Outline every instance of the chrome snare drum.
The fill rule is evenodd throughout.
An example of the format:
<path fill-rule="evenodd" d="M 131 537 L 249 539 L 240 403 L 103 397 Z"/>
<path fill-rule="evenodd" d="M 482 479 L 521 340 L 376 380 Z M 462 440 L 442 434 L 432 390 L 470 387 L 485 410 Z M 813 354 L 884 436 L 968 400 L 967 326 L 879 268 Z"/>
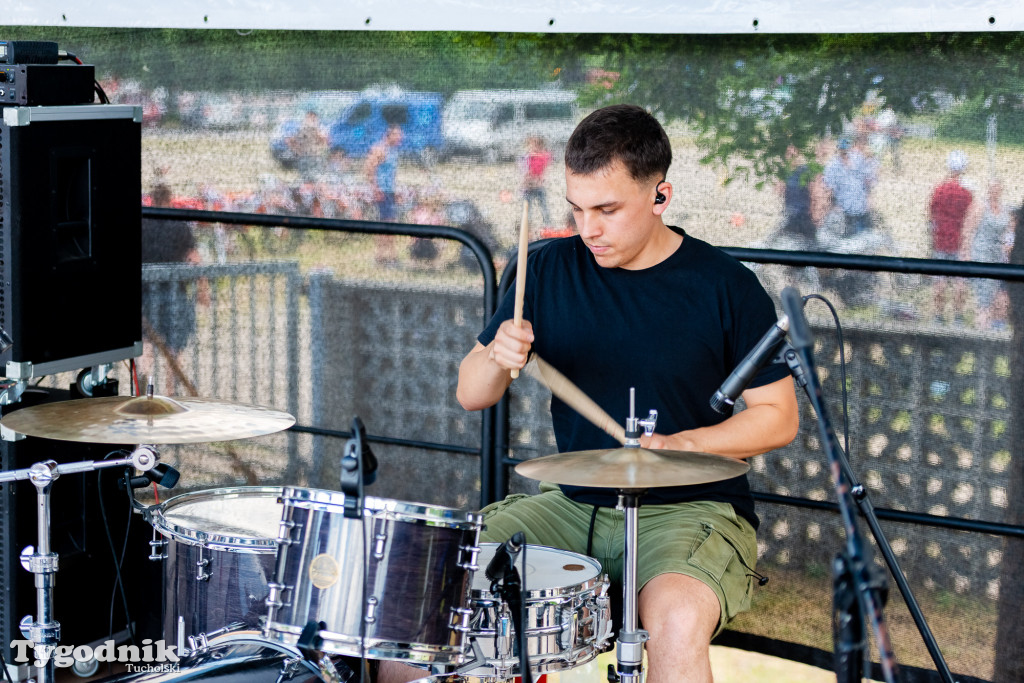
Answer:
<path fill-rule="evenodd" d="M 150 558 L 163 561 L 163 634 L 168 643 L 182 643 L 184 637 L 195 637 L 228 628 L 261 629 L 261 618 L 265 616 L 269 582 L 273 575 L 276 550 L 276 538 L 281 516 L 280 487 L 235 487 L 199 491 L 180 495 L 147 509 L 146 517 L 154 529 L 153 553 Z"/>
<path fill-rule="evenodd" d="M 321 621 L 319 649 L 331 653 L 443 665 L 463 662 L 470 617 L 469 592 L 478 550 L 477 543 L 481 525 L 480 516 L 443 507 L 365 497 L 363 519 L 344 517 L 344 494 L 336 492 L 286 487 L 282 493 L 283 511 L 276 569 L 270 591 L 266 636 L 294 646 L 308 623 Z"/>
<path fill-rule="evenodd" d="M 526 573 L 522 578 L 528 653 L 531 670 L 540 673 L 560 671 L 585 664 L 610 646 L 612 627 L 607 593 L 609 582 L 599 563 L 590 557 L 549 547 L 526 545 Z M 457 673 L 470 677 L 506 679 L 519 675 L 518 643 L 508 605 L 490 591 L 491 584 L 482 570 L 474 576 L 472 591 L 473 616 L 470 623 L 474 654 L 484 659 L 480 666 L 465 664 Z M 479 562 L 483 568 L 492 560 L 499 543 L 481 543 Z M 515 563 L 522 574 L 521 557 Z"/>

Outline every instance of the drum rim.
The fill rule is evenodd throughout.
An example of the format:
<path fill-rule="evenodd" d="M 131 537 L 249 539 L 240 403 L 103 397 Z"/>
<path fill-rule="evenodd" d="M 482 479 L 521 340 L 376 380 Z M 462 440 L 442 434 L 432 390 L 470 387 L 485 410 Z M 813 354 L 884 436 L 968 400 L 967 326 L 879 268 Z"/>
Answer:
<path fill-rule="evenodd" d="M 538 550 L 547 551 L 582 559 L 592 566 L 596 565 L 597 573 L 579 582 L 560 586 L 549 586 L 535 589 L 531 588 L 528 577 L 524 577 L 523 582 L 527 589 L 524 594 L 524 601 L 531 602 L 555 598 L 568 597 L 575 597 L 579 594 L 592 590 L 602 584 L 610 585 L 605 571 L 601 563 L 595 558 L 579 553 L 555 547 L 536 544 L 526 544 L 528 562 L 530 558 L 530 552 Z M 483 601 L 492 600 L 489 590 L 480 590 L 472 588 L 472 579 L 470 585 L 471 601 Z M 480 566 L 484 566 L 484 548 L 490 546 L 497 547 L 502 544 L 494 542 L 478 542 L 479 552 L 477 562 Z"/>
<path fill-rule="evenodd" d="M 280 502 L 282 486 L 248 486 L 246 487 L 222 487 L 193 491 L 177 495 L 159 504 L 151 506 L 144 511 L 146 519 L 154 529 L 166 537 L 192 545 L 220 548 L 225 550 L 239 552 L 276 552 L 277 538 L 261 538 L 209 532 L 179 525 L 167 519 L 166 512 L 177 505 L 206 497 L 248 498 L 271 497 Z"/>
<path fill-rule="evenodd" d="M 364 509 L 372 515 L 383 514 L 401 519 L 431 522 L 454 528 L 474 528 L 482 526 L 483 515 L 445 506 L 403 501 L 395 499 L 366 496 L 364 500 Z M 329 512 L 344 513 L 344 496 L 343 492 L 301 487 L 285 486 L 282 490 L 281 501 L 284 506 L 319 510 Z"/>

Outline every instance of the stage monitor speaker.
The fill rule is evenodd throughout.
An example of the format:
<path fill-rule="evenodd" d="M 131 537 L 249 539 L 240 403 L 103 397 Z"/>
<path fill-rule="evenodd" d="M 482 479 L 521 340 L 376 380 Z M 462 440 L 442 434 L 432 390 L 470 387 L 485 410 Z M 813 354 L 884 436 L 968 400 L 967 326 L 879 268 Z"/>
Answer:
<path fill-rule="evenodd" d="M 13 343 L 0 354 L 0 374 L 12 379 L 23 379 L 119 361 L 141 355 L 141 108 L 132 105 L 93 105 L 3 108 L 0 138 L 0 325 Z"/>
<path fill-rule="evenodd" d="M 51 547 L 59 556 L 54 588 L 54 615 L 61 627 L 60 644 L 79 646 L 102 642 L 112 634 L 122 643 L 129 623 L 119 589 L 115 591 L 115 568 L 110 542 L 124 558 L 121 572 L 128 609 L 138 643 L 145 637 L 158 638 L 161 613 L 161 564 L 148 560 L 152 530 L 139 514 L 131 513 L 127 492 L 116 483 L 124 471 L 122 467 L 60 476 L 51 487 Z M 36 616 L 36 597 L 33 575 L 20 566 L 20 553 L 27 545 L 37 546 L 36 488 L 27 480 L 0 484 L 0 646 L 8 663 L 13 663 L 10 641 L 23 639 L 18 622 L 27 615 Z M 29 437 L 18 441 L 0 441 L 0 470 L 24 469 L 34 463 L 52 459 L 60 463 L 100 460 L 120 447 L 108 444 L 90 444 Z M 28 406 L 75 398 L 68 390 L 32 389 L 26 391 L 20 404 L 3 408 L 3 414 Z M 34 674 L 36 670 L 22 666 L 19 675 Z"/>

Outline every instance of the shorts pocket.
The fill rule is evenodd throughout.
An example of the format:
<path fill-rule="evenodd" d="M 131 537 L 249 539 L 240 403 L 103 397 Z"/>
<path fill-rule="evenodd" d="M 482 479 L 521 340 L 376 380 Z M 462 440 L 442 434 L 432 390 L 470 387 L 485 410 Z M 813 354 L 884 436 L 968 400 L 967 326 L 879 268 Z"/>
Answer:
<path fill-rule="evenodd" d="M 694 548 L 689 559 L 690 564 L 702 570 L 711 576 L 716 582 L 720 583 L 730 563 L 736 555 L 735 551 L 722 535 L 715 533 L 714 527 L 706 523 L 701 523 L 701 531 L 694 541 Z"/>
<path fill-rule="evenodd" d="M 702 522 L 702 529 L 695 549 L 690 559 L 690 563 L 708 573 L 718 585 L 721 591 L 723 615 L 723 623 L 730 621 L 738 614 L 749 609 L 751 604 L 754 582 L 751 574 L 743 563 L 739 551 L 734 545 L 734 541 L 710 524 Z"/>

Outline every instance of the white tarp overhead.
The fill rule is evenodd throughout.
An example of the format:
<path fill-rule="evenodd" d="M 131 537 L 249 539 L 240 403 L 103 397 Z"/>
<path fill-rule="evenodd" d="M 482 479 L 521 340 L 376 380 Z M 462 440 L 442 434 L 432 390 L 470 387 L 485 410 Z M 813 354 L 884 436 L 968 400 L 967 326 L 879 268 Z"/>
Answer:
<path fill-rule="evenodd" d="M 1024 3 L 962 0 L 781 0 L 754 2 L 731 0 L 562 0 L 515 0 L 503 3 L 492 0 L 347 0 L 328 2 L 285 0 L 175 0 L 171 2 L 140 2 L 136 0 L 8 0 L 3 18 L 6 25 L 85 26 L 250 29 L 409 30 L 464 30 L 468 31 L 650 33 L 806 33 L 1024 30 Z"/>

